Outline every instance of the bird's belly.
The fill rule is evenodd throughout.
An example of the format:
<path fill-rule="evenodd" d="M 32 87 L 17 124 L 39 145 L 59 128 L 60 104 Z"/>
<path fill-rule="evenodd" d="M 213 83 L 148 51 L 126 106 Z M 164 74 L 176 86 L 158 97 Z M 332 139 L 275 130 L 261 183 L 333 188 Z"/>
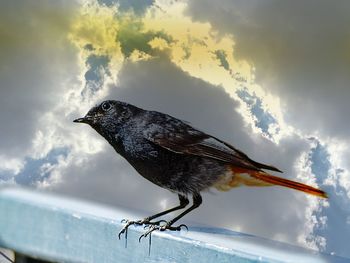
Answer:
<path fill-rule="evenodd" d="M 222 174 L 226 171 L 226 165 L 218 161 L 201 157 L 175 154 L 171 156 L 158 156 L 158 158 L 143 160 L 139 160 L 133 163 L 132 164 L 137 171 L 144 177 L 155 184 L 161 187 L 177 193 L 188 194 L 198 193 L 214 185 Z"/>

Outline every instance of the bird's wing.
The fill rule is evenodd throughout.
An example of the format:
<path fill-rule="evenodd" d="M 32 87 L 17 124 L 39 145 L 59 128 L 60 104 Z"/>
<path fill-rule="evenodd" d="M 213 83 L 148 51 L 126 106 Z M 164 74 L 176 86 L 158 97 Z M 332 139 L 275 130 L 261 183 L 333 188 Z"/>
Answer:
<path fill-rule="evenodd" d="M 145 138 L 159 146 L 176 153 L 183 154 L 193 155 L 210 158 L 229 163 L 235 166 L 255 170 L 267 169 L 271 170 L 280 171 L 276 168 L 268 165 L 260 164 L 250 159 L 247 155 L 228 144 L 214 137 L 204 133 L 178 120 L 177 119 L 173 126 L 169 119 L 167 125 L 151 124 L 144 132 Z"/>

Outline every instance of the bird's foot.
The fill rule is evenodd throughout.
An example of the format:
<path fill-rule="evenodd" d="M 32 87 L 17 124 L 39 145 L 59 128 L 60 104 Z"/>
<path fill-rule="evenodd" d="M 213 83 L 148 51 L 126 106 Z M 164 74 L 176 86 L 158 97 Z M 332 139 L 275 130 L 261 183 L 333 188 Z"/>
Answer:
<path fill-rule="evenodd" d="M 126 233 L 125 234 L 125 235 L 127 239 L 127 232 L 128 228 L 132 225 L 145 225 L 145 229 L 146 228 L 150 226 L 158 226 L 162 223 L 166 223 L 168 222 L 164 220 L 154 221 L 150 221 L 149 218 L 145 218 L 143 219 L 134 221 L 125 219 L 121 220 L 121 223 L 125 223 L 125 225 L 120 231 L 118 235 L 119 240 L 120 239 L 122 234 Z"/>
<path fill-rule="evenodd" d="M 140 242 L 142 238 L 146 238 L 147 236 L 151 235 L 151 233 L 157 230 L 160 231 L 164 231 L 168 230 L 173 231 L 179 231 L 183 228 L 186 228 L 184 229 L 188 230 L 188 227 L 184 224 L 182 224 L 178 226 L 172 226 L 168 221 L 166 224 L 162 225 L 155 225 L 145 226 L 148 227 L 148 230 L 143 234 L 139 237 L 139 242 Z"/>

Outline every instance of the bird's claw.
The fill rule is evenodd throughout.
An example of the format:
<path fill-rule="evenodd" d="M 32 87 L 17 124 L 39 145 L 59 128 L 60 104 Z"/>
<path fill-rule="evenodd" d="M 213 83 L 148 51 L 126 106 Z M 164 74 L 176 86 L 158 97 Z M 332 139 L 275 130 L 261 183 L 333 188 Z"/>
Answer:
<path fill-rule="evenodd" d="M 145 238 L 149 235 L 154 231 L 159 229 L 161 227 L 158 225 L 151 225 L 147 231 L 139 237 L 139 242 L 141 242 L 142 238 Z"/>
<path fill-rule="evenodd" d="M 120 239 L 122 234 L 126 233 L 130 225 L 145 225 L 144 228 L 145 229 L 149 228 L 153 226 L 160 226 L 163 222 L 165 226 L 167 224 L 169 223 L 165 220 L 154 221 L 154 222 L 151 221 L 147 218 L 144 219 L 135 221 L 128 220 L 126 219 L 122 219 L 121 222 L 126 224 L 121 230 L 118 235 L 119 240 Z"/>
<path fill-rule="evenodd" d="M 169 223 L 166 224 L 161 226 L 158 224 L 159 225 L 154 224 L 149 226 L 144 226 L 146 227 L 144 228 L 148 227 L 148 230 L 139 237 L 139 242 L 141 242 L 142 238 L 145 238 L 152 233 L 152 232 L 157 230 L 162 231 L 170 230 L 171 231 L 179 231 L 183 228 L 185 228 L 188 232 L 188 227 L 184 224 L 182 224 L 178 226 L 172 227 L 174 226 L 169 225 Z M 163 221 L 165 220 L 160 220 Z"/>
<path fill-rule="evenodd" d="M 170 230 L 173 231 L 179 231 L 183 228 L 185 228 L 188 232 L 188 228 L 187 225 L 183 224 L 180 225 L 175 227 L 169 226 L 165 228 L 160 229 L 160 231 Z"/>
<path fill-rule="evenodd" d="M 120 231 L 118 234 L 119 241 L 121 239 L 121 235 L 125 233 L 126 233 L 127 230 L 130 225 L 126 224 Z"/>
<path fill-rule="evenodd" d="M 149 222 L 145 223 L 144 229 L 148 229 L 153 226 L 156 225 L 156 226 L 160 226 L 162 222 L 163 223 L 164 223 L 165 226 L 168 222 L 165 220 L 158 220 L 160 221 Z"/>
<path fill-rule="evenodd" d="M 127 233 L 127 229 L 128 231 L 129 226 L 136 224 L 138 224 L 139 225 L 141 220 L 137 221 L 131 221 L 126 219 L 122 219 L 121 222 L 122 223 L 126 223 L 124 227 L 122 228 L 118 234 L 119 241 L 121 239 L 121 235 L 125 233 L 126 235 Z"/>

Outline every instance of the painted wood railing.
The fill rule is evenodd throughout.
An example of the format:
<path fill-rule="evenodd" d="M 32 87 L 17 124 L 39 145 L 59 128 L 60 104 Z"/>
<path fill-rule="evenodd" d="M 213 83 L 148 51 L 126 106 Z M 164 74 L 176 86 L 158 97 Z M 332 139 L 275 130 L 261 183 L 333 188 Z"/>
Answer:
<path fill-rule="evenodd" d="M 324 254 L 253 236 L 217 228 L 189 227 L 189 231 L 171 232 L 153 232 L 152 237 L 151 253 L 149 255 L 149 243 L 147 238 L 139 242 L 138 238 L 144 230 L 142 227 L 130 227 L 128 234 L 128 242 L 125 248 L 125 239 L 119 240 L 117 234 L 123 225 L 120 221 L 124 218 L 136 218 L 129 212 L 48 194 L 17 188 L 7 188 L 0 190 L 0 247 L 11 249 L 19 254 L 55 262 L 197 262 L 320 262 L 349 262 L 349 259 Z"/>

